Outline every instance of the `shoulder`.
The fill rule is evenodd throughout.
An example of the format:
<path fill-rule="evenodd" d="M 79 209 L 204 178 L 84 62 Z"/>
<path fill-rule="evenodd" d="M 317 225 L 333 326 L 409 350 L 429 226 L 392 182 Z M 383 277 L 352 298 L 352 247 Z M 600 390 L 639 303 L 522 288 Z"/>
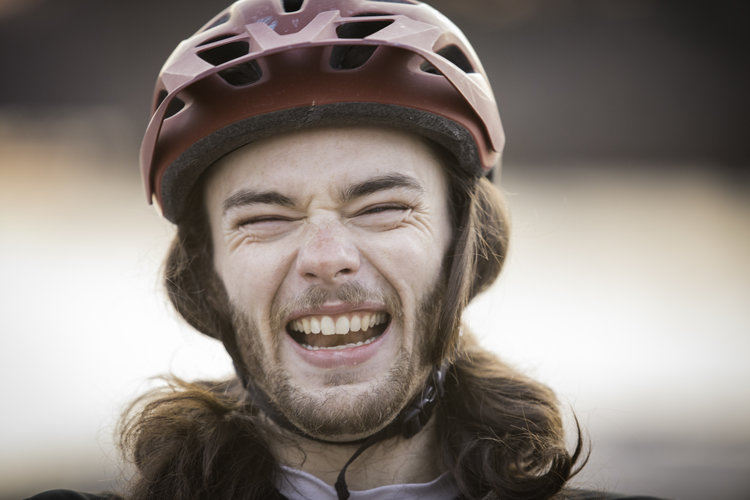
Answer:
<path fill-rule="evenodd" d="M 33 496 L 26 499 L 27 500 L 121 500 L 121 497 L 113 494 L 105 494 L 107 493 L 96 494 L 77 492 L 70 490 L 51 490 Z"/>
<path fill-rule="evenodd" d="M 555 499 L 564 500 L 664 500 L 656 497 L 640 495 L 626 495 L 615 493 L 590 490 L 568 489 L 564 489 L 559 495 L 554 497 Z"/>

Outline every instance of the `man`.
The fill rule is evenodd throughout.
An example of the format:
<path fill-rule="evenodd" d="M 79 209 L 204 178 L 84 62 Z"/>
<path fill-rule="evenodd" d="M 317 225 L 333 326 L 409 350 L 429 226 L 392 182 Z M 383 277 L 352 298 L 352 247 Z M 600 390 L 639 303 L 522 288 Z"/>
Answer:
<path fill-rule="evenodd" d="M 501 198 L 489 179 L 498 164 L 505 140 L 495 101 L 481 63 L 460 31 L 431 7 L 411 0 L 240 0 L 179 46 L 165 65 L 157 83 L 153 115 L 142 146 L 141 165 L 148 194 L 178 230 L 167 260 L 166 282 L 170 298 L 182 316 L 199 331 L 223 341 L 238 374 L 230 381 L 191 383 L 174 380 L 168 389 L 137 402 L 124 426 L 123 443 L 138 471 L 124 497 L 135 499 L 358 498 L 487 498 L 522 499 L 603 497 L 563 489 L 581 456 L 581 439 L 572 454 L 566 450 L 560 416 L 552 391 L 510 369 L 476 344 L 460 323 L 464 306 L 497 277 L 506 254 L 508 227 Z M 77 498 L 73 492 L 56 492 L 38 498 Z"/>

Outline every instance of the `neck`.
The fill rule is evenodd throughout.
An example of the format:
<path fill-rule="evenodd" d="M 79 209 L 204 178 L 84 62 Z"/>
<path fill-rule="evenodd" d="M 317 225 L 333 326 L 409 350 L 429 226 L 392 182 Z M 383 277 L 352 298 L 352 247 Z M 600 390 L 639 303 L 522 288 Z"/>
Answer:
<path fill-rule="evenodd" d="M 391 484 L 418 483 L 430 482 L 442 473 L 433 417 L 422 430 L 409 439 L 399 436 L 382 441 L 365 450 L 362 455 L 349 466 L 346 476 L 347 483 L 350 490 L 363 490 Z M 341 469 L 360 445 L 344 445 L 328 444 L 307 439 L 291 433 L 285 432 L 286 439 L 281 439 L 271 443 L 271 450 L 281 464 L 307 472 L 319 478 L 328 484 L 333 486 Z"/>

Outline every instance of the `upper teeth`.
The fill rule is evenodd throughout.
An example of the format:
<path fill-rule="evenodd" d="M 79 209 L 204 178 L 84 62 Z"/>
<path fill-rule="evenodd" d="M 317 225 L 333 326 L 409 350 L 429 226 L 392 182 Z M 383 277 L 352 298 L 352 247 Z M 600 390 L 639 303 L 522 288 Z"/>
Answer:
<path fill-rule="evenodd" d="M 295 320 L 290 323 L 290 329 L 294 331 L 303 332 L 307 334 L 316 334 L 331 335 L 335 334 L 344 335 L 351 332 L 366 331 L 370 328 L 386 321 L 387 313 L 381 312 L 355 313 L 333 317 L 329 316 L 308 316 Z"/>

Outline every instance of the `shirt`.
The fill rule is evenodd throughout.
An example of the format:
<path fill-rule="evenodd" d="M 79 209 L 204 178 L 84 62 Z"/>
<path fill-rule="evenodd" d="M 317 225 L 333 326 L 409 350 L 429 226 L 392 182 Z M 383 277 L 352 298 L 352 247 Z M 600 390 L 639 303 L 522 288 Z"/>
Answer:
<path fill-rule="evenodd" d="M 458 497 L 459 493 L 453 480 L 449 474 L 445 473 L 434 480 L 426 483 L 415 483 L 387 485 L 365 490 L 350 490 L 350 500 L 417 500 L 421 499 L 438 500 L 452 500 Z M 338 500 L 335 488 L 313 475 L 300 470 L 281 465 L 282 474 L 277 486 L 281 494 L 290 500 L 307 500 L 311 499 L 322 500 Z"/>

